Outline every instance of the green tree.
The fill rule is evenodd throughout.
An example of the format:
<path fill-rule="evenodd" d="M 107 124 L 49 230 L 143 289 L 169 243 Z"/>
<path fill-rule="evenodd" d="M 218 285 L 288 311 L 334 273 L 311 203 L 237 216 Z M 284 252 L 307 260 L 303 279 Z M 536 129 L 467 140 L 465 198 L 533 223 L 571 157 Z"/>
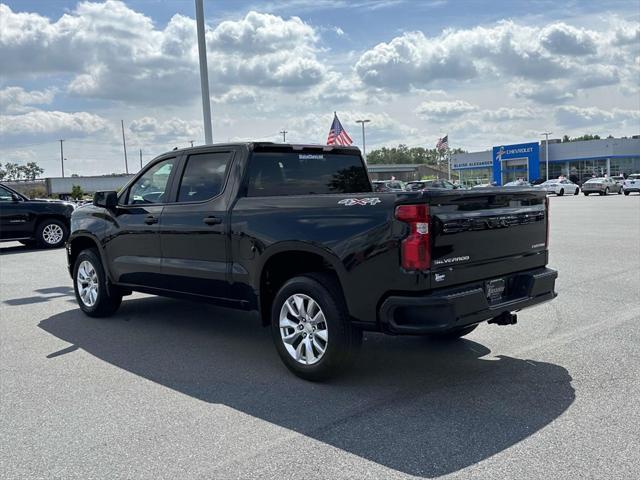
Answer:
<path fill-rule="evenodd" d="M 29 162 L 24 166 L 22 168 L 23 174 L 25 179 L 30 180 L 34 180 L 42 174 L 44 173 L 44 169 L 39 166 L 34 162 Z"/>
<path fill-rule="evenodd" d="M 80 185 L 73 185 L 71 193 L 71 197 L 76 200 L 77 200 L 81 199 L 84 195 L 84 193 Z"/>
<path fill-rule="evenodd" d="M 6 180 L 11 181 L 18 180 L 19 178 L 20 173 L 19 169 L 19 165 L 16 163 L 6 162 L 4 168 L 5 176 L 4 176 Z"/>

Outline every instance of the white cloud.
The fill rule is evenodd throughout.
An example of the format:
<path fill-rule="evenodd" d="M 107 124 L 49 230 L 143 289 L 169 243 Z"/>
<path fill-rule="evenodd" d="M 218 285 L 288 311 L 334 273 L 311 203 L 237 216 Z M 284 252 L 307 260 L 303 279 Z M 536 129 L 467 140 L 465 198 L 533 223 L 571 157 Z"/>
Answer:
<path fill-rule="evenodd" d="M 637 127 L 636 128 L 640 127 L 640 111 L 615 108 L 611 110 L 606 110 L 595 107 L 589 107 L 583 108 L 575 106 L 560 106 L 555 111 L 555 116 L 556 120 L 560 125 L 567 126 L 574 128 L 579 127 L 599 127 L 605 125 L 614 128 L 619 127 L 621 123 L 629 122 Z"/>
<path fill-rule="evenodd" d="M 151 117 L 143 117 L 132 122 L 127 126 L 128 133 L 129 131 L 138 143 L 158 143 L 165 144 L 173 142 L 184 142 L 202 137 L 202 123 L 197 121 L 187 121 L 177 118 L 159 119 Z"/>
<path fill-rule="evenodd" d="M 364 52 L 356 62 L 355 70 L 364 83 L 372 87 L 393 89 L 399 91 L 432 86 L 460 86 L 471 79 L 482 82 L 502 82 L 515 80 L 521 82 L 536 82 L 570 81 L 568 92 L 604 85 L 612 85 L 620 82 L 619 61 L 612 52 L 611 43 L 615 39 L 620 42 L 637 34 L 624 22 L 618 31 L 602 33 L 561 23 L 556 23 L 541 27 L 523 25 L 512 21 L 502 21 L 490 27 L 480 26 L 468 29 L 449 29 L 434 37 L 427 37 L 421 32 L 408 32 Z M 548 98 L 563 99 L 572 98 L 572 92 L 565 95 L 541 95 Z M 537 101 L 539 96 L 534 91 L 521 95 Z"/>
<path fill-rule="evenodd" d="M 3 70 L 14 77 L 25 74 L 34 75 L 63 72 L 75 75 L 68 87 L 68 92 L 73 95 L 124 101 L 131 103 L 156 103 L 160 100 L 166 104 L 180 104 L 196 98 L 199 86 L 195 19 L 179 15 L 173 16 L 163 30 L 156 28 L 150 18 L 131 9 L 118 0 L 108 0 L 103 3 L 82 2 L 73 10 L 54 21 L 40 15 L 14 12 L 6 5 L 0 5 L 3 26 L 0 30 L 0 54 L 3 60 Z M 327 69 L 318 61 L 316 44 L 318 37 L 316 30 L 297 17 L 286 18 L 250 11 L 245 17 L 235 21 L 225 21 L 206 32 L 209 49 L 210 80 L 213 90 L 226 91 L 233 85 L 247 85 L 299 90 L 320 83 Z"/>
<path fill-rule="evenodd" d="M 48 134 L 63 134 L 77 136 L 84 136 L 108 130 L 109 126 L 108 122 L 103 117 L 93 114 L 85 112 L 76 112 L 72 113 L 57 111 L 46 111 L 39 110 L 17 115 L 4 115 L 0 116 L 0 122 L 3 126 L 2 131 L 3 135 L 10 136 Z"/>
<path fill-rule="evenodd" d="M 21 87 L 11 86 L 0 90 L 0 113 L 23 113 L 27 111 L 32 110 L 34 105 L 46 105 L 51 103 L 55 95 L 55 89 L 50 88 L 40 91 L 36 90 L 28 91 Z"/>
<path fill-rule="evenodd" d="M 416 110 L 417 114 L 427 119 L 438 121 L 443 121 L 458 117 L 468 113 L 476 111 L 478 107 L 462 100 L 448 101 L 441 101 L 429 100 L 420 104 Z"/>

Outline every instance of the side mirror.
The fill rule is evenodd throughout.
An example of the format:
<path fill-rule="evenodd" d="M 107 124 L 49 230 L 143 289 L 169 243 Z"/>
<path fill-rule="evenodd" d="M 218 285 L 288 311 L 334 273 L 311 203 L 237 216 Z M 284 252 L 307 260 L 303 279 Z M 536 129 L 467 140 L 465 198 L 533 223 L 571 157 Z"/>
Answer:
<path fill-rule="evenodd" d="M 13 193 L 12 192 L 11 197 L 13 202 L 18 202 L 22 201 L 22 198 L 19 196 Z"/>
<path fill-rule="evenodd" d="M 118 202 L 117 191 L 100 191 L 94 193 L 93 204 L 96 206 L 112 210 L 117 206 Z"/>

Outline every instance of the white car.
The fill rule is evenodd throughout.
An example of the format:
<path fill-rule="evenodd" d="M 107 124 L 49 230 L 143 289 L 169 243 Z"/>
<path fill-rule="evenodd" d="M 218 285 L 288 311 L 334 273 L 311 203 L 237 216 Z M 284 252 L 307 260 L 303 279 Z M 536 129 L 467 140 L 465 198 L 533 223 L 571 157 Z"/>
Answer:
<path fill-rule="evenodd" d="M 534 186 L 537 188 L 540 188 L 544 190 L 548 193 L 553 193 L 558 196 L 562 196 L 565 194 L 569 194 L 578 195 L 580 192 L 580 187 L 574 183 L 567 179 L 551 179 L 546 181 L 539 185 Z"/>
<path fill-rule="evenodd" d="M 640 193 L 640 174 L 630 174 L 624 182 L 623 187 L 623 194 L 628 195 L 632 192 L 636 192 Z"/>

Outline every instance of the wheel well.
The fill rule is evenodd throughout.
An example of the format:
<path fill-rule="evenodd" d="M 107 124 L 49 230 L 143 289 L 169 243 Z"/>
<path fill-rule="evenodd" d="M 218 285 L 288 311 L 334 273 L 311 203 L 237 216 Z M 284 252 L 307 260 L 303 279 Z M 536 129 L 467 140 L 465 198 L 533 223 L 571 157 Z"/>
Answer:
<path fill-rule="evenodd" d="M 37 221 L 37 225 L 39 225 L 44 221 L 52 219 L 57 220 L 63 223 L 68 229 L 70 223 L 68 218 L 62 215 L 48 214 L 39 217 Z"/>
<path fill-rule="evenodd" d="M 272 305 L 275 296 L 284 283 L 293 277 L 307 273 L 316 272 L 326 272 L 332 274 L 340 286 L 340 282 L 337 274 L 330 263 L 324 259 L 321 255 L 309 252 L 299 251 L 288 251 L 276 254 L 267 260 L 262 270 L 260 281 L 260 308 L 262 324 L 267 327 L 270 323 L 270 317 Z"/>
<path fill-rule="evenodd" d="M 78 256 L 80 252 L 86 249 L 93 248 L 97 249 L 97 245 L 95 241 L 89 237 L 82 236 L 74 239 L 70 242 L 71 247 L 69 257 L 69 263 L 73 269 L 73 267 Z"/>

